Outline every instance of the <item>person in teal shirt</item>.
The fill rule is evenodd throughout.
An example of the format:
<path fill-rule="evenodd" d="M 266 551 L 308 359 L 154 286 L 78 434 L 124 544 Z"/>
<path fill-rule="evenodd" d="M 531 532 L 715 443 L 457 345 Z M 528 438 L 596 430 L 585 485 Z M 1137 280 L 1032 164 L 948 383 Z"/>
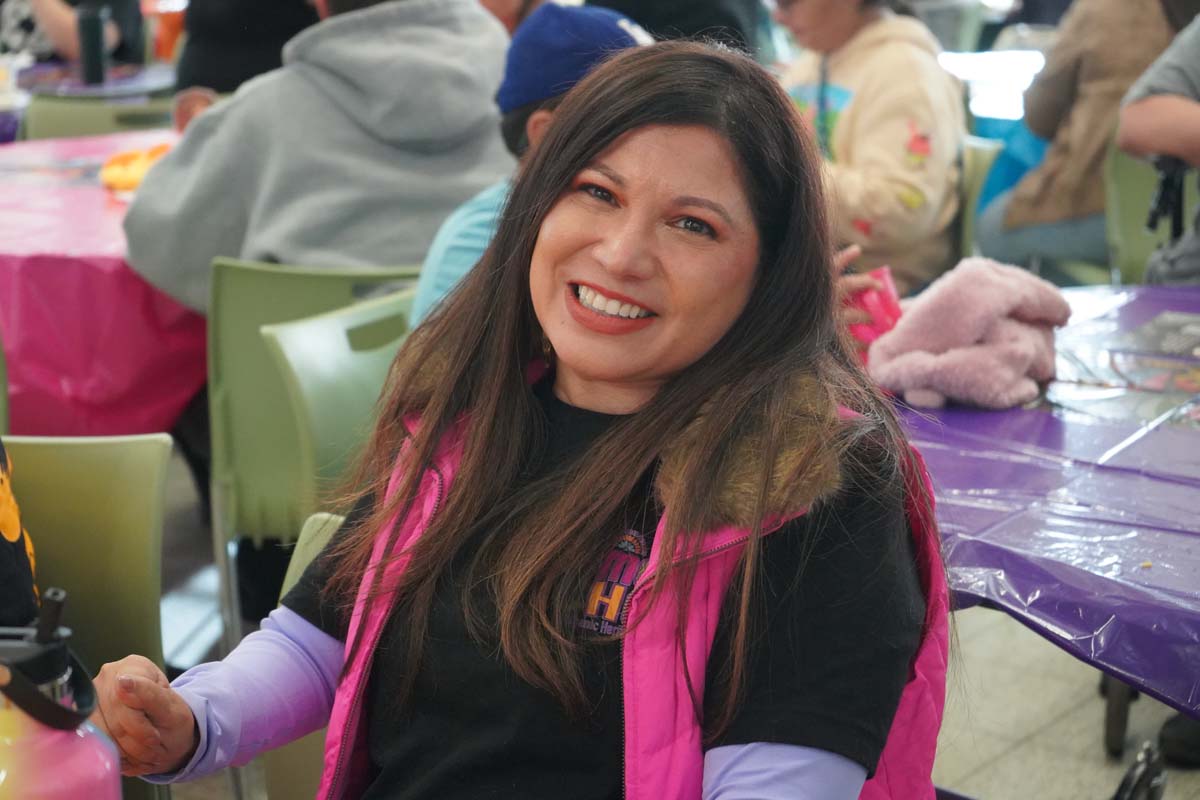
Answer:
<path fill-rule="evenodd" d="M 624 15 L 599 7 L 575 7 L 546 3 L 529 16 L 515 31 L 507 56 L 505 75 L 496 98 L 502 114 L 501 129 L 507 147 L 519 160 L 542 139 L 563 96 L 593 68 L 611 54 L 628 47 L 652 43 L 653 37 Z M 429 248 L 418 281 L 412 316 L 414 326 L 423 320 L 481 258 L 495 232 L 512 181 L 506 179 L 489 186 L 457 208 L 443 222 Z"/>

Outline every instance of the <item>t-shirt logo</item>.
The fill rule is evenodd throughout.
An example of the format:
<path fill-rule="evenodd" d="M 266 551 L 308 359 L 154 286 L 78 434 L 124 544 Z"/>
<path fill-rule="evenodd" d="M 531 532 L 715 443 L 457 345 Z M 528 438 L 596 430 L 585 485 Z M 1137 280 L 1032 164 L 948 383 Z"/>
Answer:
<path fill-rule="evenodd" d="M 645 567 L 650 548 L 646 535 L 630 528 L 622 536 L 607 558 L 603 561 L 587 599 L 579 627 L 584 630 L 602 636 L 617 636 L 624 631 L 627 621 L 628 602 L 635 583 Z"/>

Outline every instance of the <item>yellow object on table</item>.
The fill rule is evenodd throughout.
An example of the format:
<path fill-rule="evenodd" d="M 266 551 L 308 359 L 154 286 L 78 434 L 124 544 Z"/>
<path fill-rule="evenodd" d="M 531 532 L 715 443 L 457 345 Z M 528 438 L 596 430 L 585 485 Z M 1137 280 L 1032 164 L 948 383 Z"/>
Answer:
<path fill-rule="evenodd" d="M 132 191 L 137 188 L 152 165 L 170 150 L 170 144 L 161 144 L 150 148 L 119 153 L 106 160 L 100 172 L 100 181 L 106 188 L 116 191 Z"/>

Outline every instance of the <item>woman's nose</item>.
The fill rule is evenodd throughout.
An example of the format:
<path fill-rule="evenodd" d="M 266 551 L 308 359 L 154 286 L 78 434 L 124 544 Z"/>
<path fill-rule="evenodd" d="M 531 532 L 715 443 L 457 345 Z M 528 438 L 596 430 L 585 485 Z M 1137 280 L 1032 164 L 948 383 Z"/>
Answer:
<path fill-rule="evenodd" d="M 604 228 L 594 251 L 597 259 L 606 271 L 615 276 L 633 279 L 643 279 L 652 275 L 658 262 L 657 247 L 653 222 L 638 218 L 634 213 L 627 213 Z"/>

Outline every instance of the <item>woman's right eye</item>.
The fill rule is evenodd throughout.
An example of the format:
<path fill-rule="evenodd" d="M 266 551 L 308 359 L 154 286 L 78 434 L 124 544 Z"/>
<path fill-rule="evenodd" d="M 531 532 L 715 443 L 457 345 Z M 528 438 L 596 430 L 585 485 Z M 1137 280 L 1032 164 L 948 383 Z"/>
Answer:
<path fill-rule="evenodd" d="M 579 190 L 600 201 L 610 204 L 614 203 L 615 199 L 612 193 L 606 189 L 595 184 L 586 183 L 579 186 Z"/>

